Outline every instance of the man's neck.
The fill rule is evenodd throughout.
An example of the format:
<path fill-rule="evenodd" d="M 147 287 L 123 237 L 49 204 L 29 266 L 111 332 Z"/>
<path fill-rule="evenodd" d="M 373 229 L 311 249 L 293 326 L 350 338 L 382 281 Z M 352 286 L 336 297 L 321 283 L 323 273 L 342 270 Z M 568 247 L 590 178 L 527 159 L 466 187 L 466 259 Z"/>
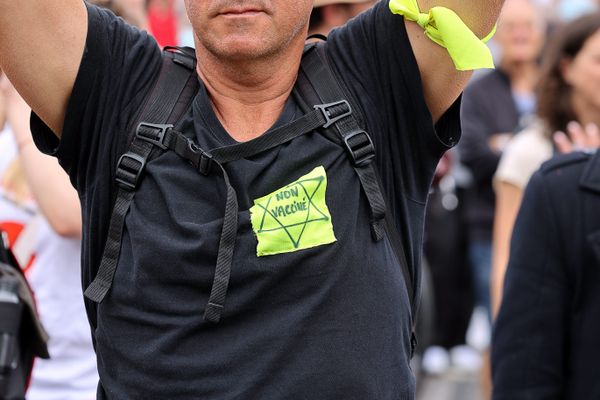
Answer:
<path fill-rule="evenodd" d="M 539 72 L 539 67 L 535 61 L 529 62 L 506 62 L 502 64 L 502 69 L 509 77 L 511 84 L 512 90 L 519 93 L 532 93 L 537 83 Z"/>
<path fill-rule="evenodd" d="M 268 58 L 243 61 L 227 61 L 219 60 L 207 51 L 197 50 L 198 62 L 198 72 L 206 87 L 215 113 L 225 129 L 235 140 L 243 142 L 256 138 L 268 130 L 277 120 L 282 112 L 296 80 L 302 53 L 303 43 L 297 44 L 292 44 L 282 53 Z"/>

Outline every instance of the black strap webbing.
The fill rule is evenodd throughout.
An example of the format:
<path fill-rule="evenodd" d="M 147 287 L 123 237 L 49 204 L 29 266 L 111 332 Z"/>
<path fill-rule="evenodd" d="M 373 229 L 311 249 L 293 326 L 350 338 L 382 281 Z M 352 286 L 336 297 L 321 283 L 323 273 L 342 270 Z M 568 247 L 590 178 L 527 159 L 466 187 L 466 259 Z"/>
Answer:
<path fill-rule="evenodd" d="M 205 311 L 205 319 L 216 324 L 220 321 L 230 279 L 238 222 L 237 218 L 238 208 L 237 195 L 230 182 L 227 172 L 222 164 L 255 155 L 290 141 L 304 134 L 312 132 L 318 128 L 332 123 L 350 111 L 348 103 L 343 104 L 321 105 L 311 112 L 279 128 L 273 130 L 251 141 L 230 146 L 221 147 L 208 152 L 203 150 L 190 139 L 183 134 L 171 129 L 167 130 L 163 141 L 164 145 L 189 162 L 201 173 L 205 175 L 210 174 L 213 163 L 219 167 L 227 188 L 227 195 L 225 211 L 219 246 L 214 278 L 209 301 Z"/>
<path fill-rule="evenodd" d="M 210 298 L 205 310 L 204 318 L 210 322 L 217 323 L 220 321 L 228 289 L 230 277 L 238 225 L 238 203 L 236 193 L 230 182 L 228 174 L 220 163 L 217 163 L 221 169 L 225 182 L 227 190 L 227 198 L 224 219 L 220 239 L 214 278 L 211 291 Z"/>
<path fill-rule="evenodd" d="M 166 129 L 155 130 L 134 122 L 129 128 L 130 135 L 135 134 L 128 150 L 120 159 L 118 163 L 115 178 L 118 184 L 118 189 L 109 227 L 106 243 L 100 265 L 96 276 L 84 293 L 87 298 L 100 304 L 111 288 L 120 253 L 122 237 L 125 219 L 146 165 L 156 144 L 138 135 L 139 132 L 151 136 L 156 133 L 156 142 Z M 162 66 L 156 82 L 146 103 L 142 107 L 138 118 L 132 121 L 168 121 L 177 122 L 186 106 L 176 106 L 182 102 L 190 102 L 193 97 L 195 73 L 195 61 L 183 52 L 170 49 L 163 53 Z"/>
<path fill-rule="evenodd" d="M 205 152 L 201 151 L 192 141 L 182 134 L 173 130 L 168 131 L 164 140 L 165 146 L 171 149 L 186 160 L 191 161 L 203 174 L 207 173 L 200 163 L 203 156 L 222 164 L 252 156 L 281 145 L 323 126 L 341 116 L 348 108 L 342 107 L 336 110 L 330 107 L 324 109 L 320 107 L 297 119 L 271 131 L 251 141 L 218 148 Z"/>
<path fill-rule="evenodd" d="M 386 208 L 385 201 L 380 189 L 372 160 L 374 156 L 374 148 L 371 140 L 367 133 L 360 127 L 353 113 L 344 118 L 340 119 L 333 124 L 353 163 L 354 168 L 359 178 L 370 207 L 372 235 L 374 240 L 378 241 L 382 240 L 385 234 L 385 220 Z M 302 70 L 322 101 L 328 103 L 338 101 L 347 97 L 341 90 L 325 62 L 319 55 L 316 46 L 306 52 L 302 65 Z"/>
<path fill-rule="evenodd" d="M 101 302 L 109 291 L 113 280 L 120 252 L 124 222 L 142 174 L 154 148 L 169 149 L 188 161 L 203 174 L 210 174 L 213 163 L 218 165 L 228 191 L 214 277 L 209 300 L 205 310 L 205 319 L 216 323 L 220 321 L 228 289 L 237 232 L 238 200 L 223 164 L 263 152 L 320 128 L 334 127 L 353 164 L 370 207 L 372 235 L 374 240 L 379 241 L 385 236 L 387 217 L 385 203 L 373 164 L 374 146 L 368 134 L 360 128 L 350 105 L 324 61 L 316 52 L 308 50 L 303 58 L 302 69 L 324 104 L 319 104 L 304 116 L 249 142 L 218 148 L 208 152 L 201 149 L 191 139 L 176 131 L 163 121 L 175 123 L 183 112 L 177 113 L 173 109 L 186 110 L 198 88 L 192 84 L 195 78 L 195 63 L 191 56 L 183 53 L 168 51 L 163 59 L 163 67 L 153 90 L 137 121 L 144 121 L 135 128 L 135 135 L 128 151 L 119 160 L 116 176 L 119 187 L 110 223 L 106 246 L 96 278 L 84 294 L 93 301 Z M 413 299 L 412 283 L 403 251 L 399 251 L 409 295 Z"/>
<path fill-rule="evenodd" d="M 391 243 L 402 269 L 402 271 L 410 301 L 413 320 L 413 325 L 417 307 L 413 276 L 409 269 L 403 244 L 392 217 L 392 213 L 386 211 L 386 204 L 380 186 L 379 178 L 373 161 L 374 155 L 374 147 L 370 137 L 360 126 L 357 120 L 357 112 L 354 112 L 338 120 L 333 124 L 338 137 L 346 149 L 358 176 L 370 208 L 372 233 L 373 239 L 377 241 L 381 240 L 387 231 Z M 306 49 L 302 64 L 299 84 L 305 94 L 301 97 L 310 98 L 312 93 L 316 93 L 321 102 L 331 102 L 350 97 L 343 91 L 329 66 L 322 46 L 314 44 Z"/>

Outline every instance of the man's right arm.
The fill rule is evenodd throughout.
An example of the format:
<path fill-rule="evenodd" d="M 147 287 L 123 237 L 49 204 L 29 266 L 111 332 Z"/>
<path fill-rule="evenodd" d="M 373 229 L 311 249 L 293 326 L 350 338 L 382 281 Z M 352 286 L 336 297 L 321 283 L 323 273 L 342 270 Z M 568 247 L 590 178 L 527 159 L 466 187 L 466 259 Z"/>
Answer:
<path fill-rule="evenodd" d="M 60 137 L 67 106 L 84 51 L 87 33 L 87 10 L 82 0 L 0 0 L 0 67 L 6 74 L 22 96 L 41 119 Z"/>

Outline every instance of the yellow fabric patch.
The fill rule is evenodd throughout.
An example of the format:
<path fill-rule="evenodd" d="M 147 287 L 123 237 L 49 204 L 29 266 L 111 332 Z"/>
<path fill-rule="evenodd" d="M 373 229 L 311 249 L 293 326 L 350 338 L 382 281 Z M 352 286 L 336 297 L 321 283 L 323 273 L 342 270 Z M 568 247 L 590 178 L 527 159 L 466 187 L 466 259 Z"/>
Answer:
<path fill-rule="evenodd" d="M 336 241 L 331 218 L 326 202 L 327 176 L 324 167 L 320 166 L 296 181 L 268 195 L 254 201 L 254 205 L 250 210 L 252 226 L 258 240 L 257 251 L 258 257 L 298 251 L 332 243 Z"/>
<path fill-rule="evenodd" d="M 494 69 L 494 64 L 491 52 L 485 43 L 491 39 L 495 32 L 495 28 L 487 37 L 482 40 L 477 37 L 455 12 L 445 7 L 434 7 L 427 13 L 421 13 L 416 0 L 390 0 L 389 6 L 392 13 L 402 15 L 407 19 L 417 23 L 425 30 L 425 34 L 433 41 L 447 50 L 457 69 L 462 71 L 487 68 Z"/>

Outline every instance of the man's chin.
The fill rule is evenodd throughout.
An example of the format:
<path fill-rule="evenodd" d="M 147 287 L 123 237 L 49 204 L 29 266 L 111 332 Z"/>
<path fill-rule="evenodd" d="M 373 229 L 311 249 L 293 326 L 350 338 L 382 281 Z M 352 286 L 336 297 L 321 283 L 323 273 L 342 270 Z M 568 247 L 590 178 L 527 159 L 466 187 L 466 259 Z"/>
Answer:
<path fill-rule="evenodd" d="M 248 42 L 243 42 L 227 43 L 225 42 L 217 47 L 215 52 L 220 58 L 238 62 L 243 61 L 248 61 L 259 60 L 269 58 L 277 53 L 277 49 L 273 46 L 269 46 L 264 43 Z"/>

